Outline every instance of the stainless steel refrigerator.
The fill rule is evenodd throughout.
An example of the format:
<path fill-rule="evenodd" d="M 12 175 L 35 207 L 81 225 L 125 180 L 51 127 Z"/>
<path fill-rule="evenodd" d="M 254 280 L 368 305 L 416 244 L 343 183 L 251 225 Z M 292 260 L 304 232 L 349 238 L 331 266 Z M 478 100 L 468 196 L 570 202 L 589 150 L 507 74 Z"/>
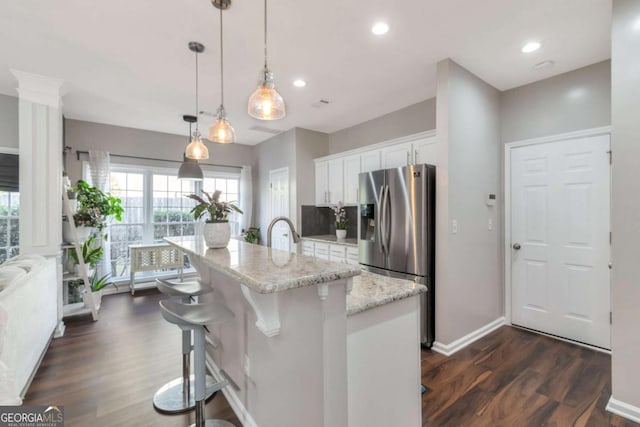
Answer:
<path fill-rule="evenodd" d="M 364 269 L 376 273 L 410 280 L 427 286 L 428 292 L 421 297 L 421 343 L 429 347 L 433 344 L 435 332 L 435 191 L 435 166 L 422 164 L 363 173 L 359 174 L 359 212 L 358 216 L 359 262 Z"/>

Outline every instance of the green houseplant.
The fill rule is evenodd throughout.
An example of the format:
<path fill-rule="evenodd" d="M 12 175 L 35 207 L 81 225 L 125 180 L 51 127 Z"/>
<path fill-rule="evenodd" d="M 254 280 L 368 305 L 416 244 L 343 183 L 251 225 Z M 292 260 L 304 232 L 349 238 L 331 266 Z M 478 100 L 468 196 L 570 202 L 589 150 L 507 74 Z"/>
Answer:
<path fill-rule="evenodd" d="M 242 236 L 246 242 L 251 243 L 257 244 L 259 240 L 260 233 L 260 229 L 256 227 L 249 227 L 249 228 L 245 230 L 243 228 L 242 232 Z"/>
<path fill-rule="evenodd" d="M 102 257 L 104 253 L 104 249 L 101 245 L 97 244 L 95 236 L 90 236 L 82 245 L 81 250 L 84 262 L 91 269 L 95 269 L 97 263 Z M 79 257 L 74 247 L 69 250 L 69 257 L 74 261 L 76 265 L 76 270 L 79 263 Z M 77 274 L 80 272 L 76 272 Z"/>
<path fill-rule="evenodd" d="M 228 217 L 229 213 L 236 212 L 242 214 L 242 210 L 232 202 L 220 201 L 221 191 L 218 190 L 211 194 L 203 190 L 204 198 L 196 194 L 192 194 L 185 196 L 196 201 L 196 205 L 190 212 L 193 216 L 195 220 L 199 220 L 206 215 L 208 216 L 204 228 L 204 237 L 208 248 L 222 248 L 227 246 L 230 239 L 230 229 L 228 221 Z"/>
<path fill-rule="evenodd" d="M 78 210 L 74 217 L 76 226 L 83 226 L 96 228 L 101 232 L 106 226 L 108 220 L 112 218 L 121 222 L 124 211 L 121 200 L 90 185 L 85 181 L 79 180 L 75 188 L 77 193 L 78 206 Z"/>
<path fill-rule="evenodd" d="M 342 240 L 346 238 L 346 231 L 348 219 L 342 202 L 340 202 L 334 206 L 330 206 L 330 208 L 333 212 L 335 216 L 335 220 L 336 234 L 338 240 Z"/>

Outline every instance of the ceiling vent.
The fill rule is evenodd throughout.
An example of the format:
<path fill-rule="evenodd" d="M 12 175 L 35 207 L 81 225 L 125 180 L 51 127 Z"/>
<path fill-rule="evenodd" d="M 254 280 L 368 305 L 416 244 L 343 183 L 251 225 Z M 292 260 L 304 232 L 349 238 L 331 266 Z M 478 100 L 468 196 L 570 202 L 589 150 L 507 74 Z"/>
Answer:
<path fill-rule="evenodd" d="M 255 125 L 251 127 L 250 126 L 249 130 L 263 132 L 275 135 L 279 134 L 283 132 L 283 130 L 270 128 L 265 126 L 259 125 Z"/>
<path fill-rule="evenodd" d="M 330 101 L 323 99 L 321 99 L 310 105 L 315 108 L 321 108 L 326 106 L 330 104 Z"/>

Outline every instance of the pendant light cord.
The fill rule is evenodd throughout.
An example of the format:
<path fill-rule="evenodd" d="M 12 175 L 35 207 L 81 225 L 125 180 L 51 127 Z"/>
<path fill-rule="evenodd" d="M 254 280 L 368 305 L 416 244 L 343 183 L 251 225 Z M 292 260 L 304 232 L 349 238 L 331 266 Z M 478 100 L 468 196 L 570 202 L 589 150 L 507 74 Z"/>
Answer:
<path fill-rule="evenodd" d="M 196 97 L 195 96 L 196 102 L 196 110 L 195 114 L 196 118 L 196 130 L 198 133 L 199 129 L 199 122 L 198 118 L 199 112 L 198 107 L 199 109 L 198 96 L 199 91 L 198 82 L 198 53 L 196 49 L 195 53 L 196 59 L 196 70 L 195 75 L 196 79 L 195 83 Z"/>
<path fill-rule="evenodd" d="M 265 66 L 265 72 L 267 69 L 267 0 L 264 0 L 264 46 Z"/>
<path fill-rule="evenodd" d="M 223 7 L 219 8 L 220 16 L 220 52 L 221 58 L 220 62 L 221 86 L 221 107 L 224 108 L 224 73 L 223 60 L 224 56 L 223 43 L 223 23 L 222 12 L 222 8 Z"/>

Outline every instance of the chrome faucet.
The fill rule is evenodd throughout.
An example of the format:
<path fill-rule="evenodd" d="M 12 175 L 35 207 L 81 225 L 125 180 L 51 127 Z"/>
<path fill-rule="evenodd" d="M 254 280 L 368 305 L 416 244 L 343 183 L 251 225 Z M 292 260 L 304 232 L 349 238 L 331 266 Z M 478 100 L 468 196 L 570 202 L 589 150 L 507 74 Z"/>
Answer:
<path fill-rule="evenodd" d="M 295 228 L 292 222 L 289 218 L 282 216 L 273 219 L 270 223 L 267 230 L 267 242 L 266 246 L 271 248 L 272 244 L 272 231 L 273 227 L 276 223 L 280 221 L 284 221 L 288 224 L 290 229 L 292 233 L 293 242 L 297 244 L 300 240 L 300 236 L 295 230 Z"/>

